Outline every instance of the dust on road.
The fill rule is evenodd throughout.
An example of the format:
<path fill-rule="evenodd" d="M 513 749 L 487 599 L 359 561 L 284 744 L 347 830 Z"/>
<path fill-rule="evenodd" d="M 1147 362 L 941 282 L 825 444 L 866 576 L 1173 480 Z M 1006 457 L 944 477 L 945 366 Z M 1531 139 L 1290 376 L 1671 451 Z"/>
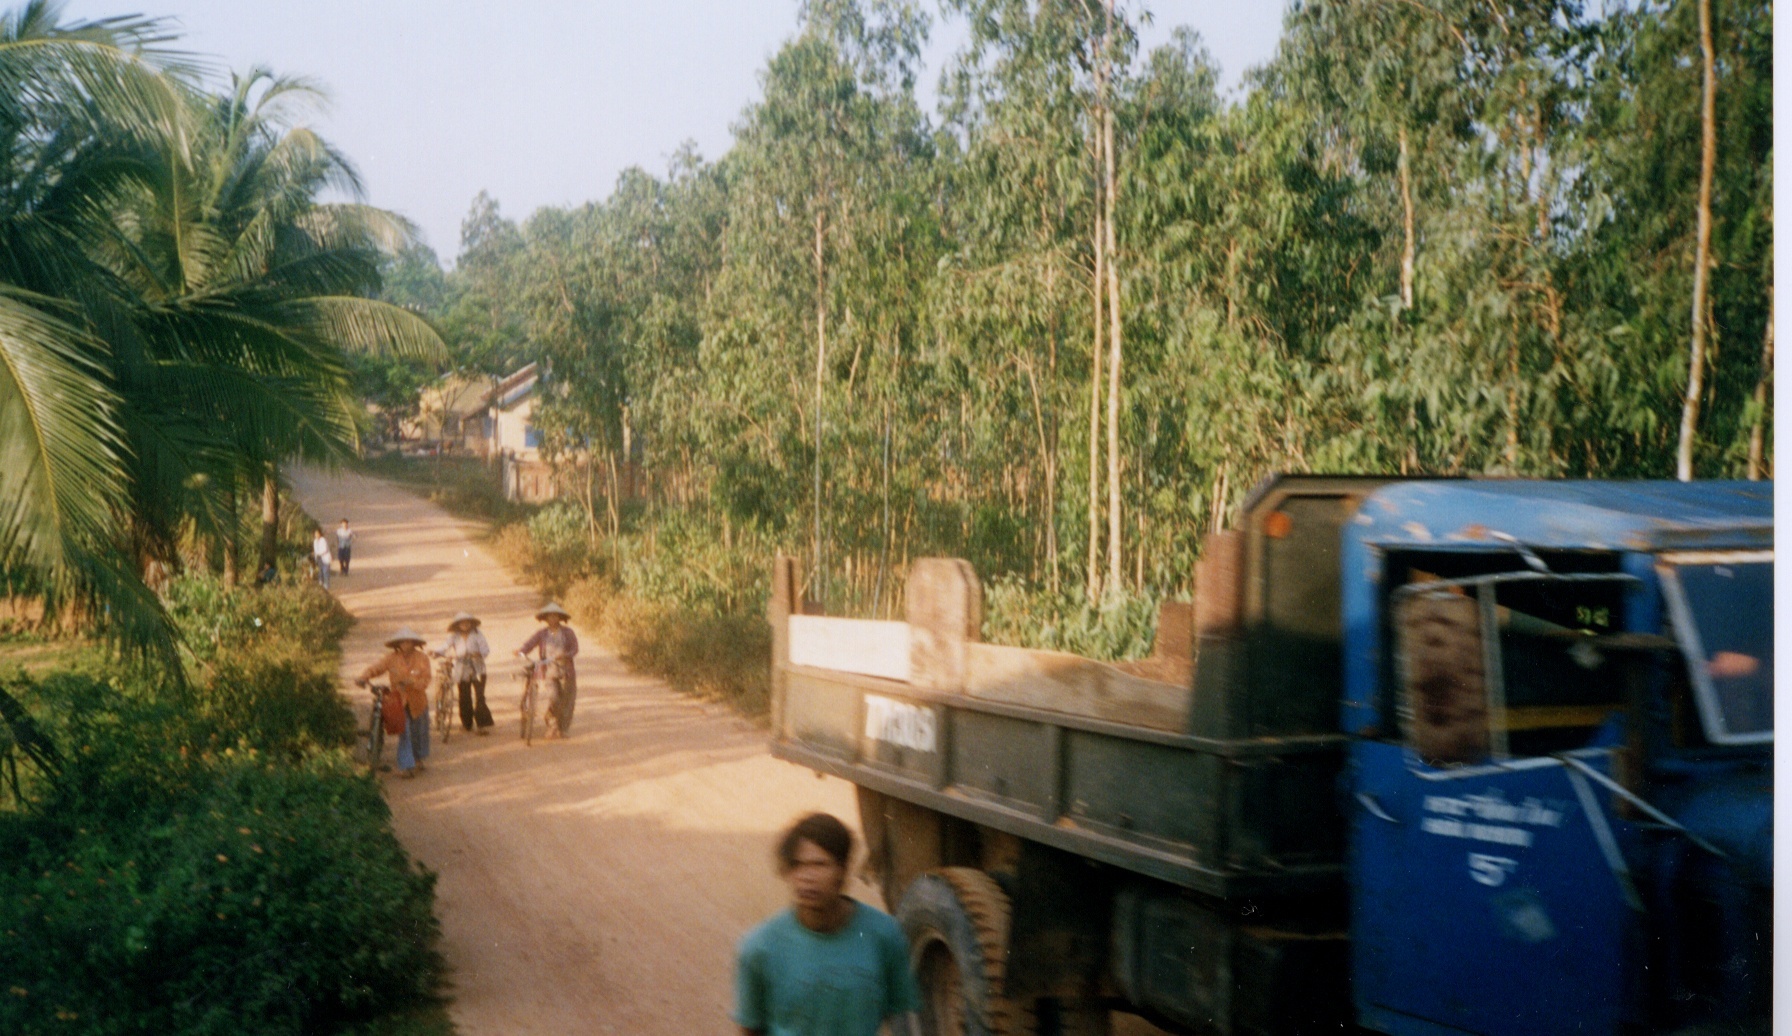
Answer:
<path fill-rule="evenodd" d="M 771 848 L 778 830 L 800 813 L 820 808 L 857 823 L 851 786 L 769 757 L 764 732 L 724 708 L 701 703 L 628 671 L 586 633 L 578 662 L 580 696 L 571 738 L 526 747 L 519 738 L 515 649 L 533 629 L 539 594 L 518 582 L 479 546 L 478 528 L 391 484 L 354 474 L 299 471 L 291 479 L 300 506 L 328 529 L 347 516 L 357 532 L 350 575 L 333 577 L 331 589 L 359 621 L 344 642 L 343 685 L 360 712 L 366 697 L 347 681 L 382 652 L 381 643 L 398 625 L 409 624 L 439 643 L 448 618 L 462 608 L 480 615 L 494 651 L 487 696 L 498 724 L 489 738 L 456 730 L 447 744 L 435 744 L 425 772 L 413 781 L 385 779 L 396 830 L 410 854 L 439 875 L 436 899 L 453 986 L 452 1016 L 462 1036 L 598 1033 L 662 1036 L 738 1032 L 728 1020 L 734 943 L 749 927 L 785 904 L 785 890 L 772 871 Z M 875 893 L 860 885 L 853 894 L 875 901 Z"/>

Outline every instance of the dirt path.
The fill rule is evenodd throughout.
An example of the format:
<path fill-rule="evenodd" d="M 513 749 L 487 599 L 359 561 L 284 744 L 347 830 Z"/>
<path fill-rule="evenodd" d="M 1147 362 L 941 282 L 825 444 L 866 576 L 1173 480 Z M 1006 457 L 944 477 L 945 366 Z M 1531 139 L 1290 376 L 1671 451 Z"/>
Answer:
<path fill-rule="evenodd" d="M 770 851 L 777 829 L 802 812 L 821 808 L 856 821 L 851 786 L 770 758 L 763 733 L 721 707 L 708 707 L 627 670 L 586 635 L 578 664 L 580 693 L 572 738 L 525 747 L 518 737 L 516 662 L 495 664 L 487 696 L 499 724 L 490 738 L 454 733 L 447 745 L 435 744 L 426 772 L 413 781 L 387 780 L 397 833 L 412 855 L 439 874 L 437 893 L 454 995 L 453 1018 L 463 1036 L 587 1033 L 678 1036 L 736 1032 L 728 1019 L 733 944 L 752 924 L 783 905 L 786 893 L 771 870 Z M 359 621 L 345 642 L 344 679 L 379 655 L 381 641 L 403 623 L 437 639 L 451 614 L 463 607 L 481 616 L 496 657 L 506 659 L 530 631 L 539 598 L 480 548 L 475 527 L 392 485 L 357 475 L 300 472 L 292 479 L 300 505 L 330 528 L 346 515 L 358 531 L 350 575 L 334 577 L 331 588 Z"/>

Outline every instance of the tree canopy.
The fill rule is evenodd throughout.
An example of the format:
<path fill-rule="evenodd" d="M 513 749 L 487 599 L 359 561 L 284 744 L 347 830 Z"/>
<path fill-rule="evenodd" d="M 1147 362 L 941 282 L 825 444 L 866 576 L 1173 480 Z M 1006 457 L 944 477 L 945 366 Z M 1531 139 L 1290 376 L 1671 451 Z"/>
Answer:
<path fill-rule="evenodd" d="M 710 162 L 685 149 L 662 175 L 631 168 L 604 199 L 508 222 L 482 193 L 445 286 L 394 296 L 438 316 L 465 366 L 540 360 L 549 372 L 541 410 L 570 463 L 639 464 L 647 489 L 637 519 L 757 527 L 810 561 L 813 593 L 840 605 L 887 611 L 906 558 L 939 552 L 969 556 L 985 574 L 1067 593 L 1185 591 L 1201 538 L 1269 471 L 1671 477 L 1686 389 L 1701 154 L 1700 29 L 1691 5 L 1461 0 L 1299 0 L 1289 6 L 1276 55 L 1227 98 L 1199 34 L 1183 27 L 1149 51 L 1138 45 L 1143 6 L 1078 0 L 945 0 L 936 12 L 902 0 L 832 0 L 805 5 L 799 29 L 769 60 L 727 152 Z M 1715 160 L 1704 370 L 1692 457 L 1703 478 L 1771 472 L 1771 7 L 1746 1 L 1714 7 Z M 933 21 L 963 19 L 966 43 L 944 68 L 937 114 L 917 103 L 918 56 Z"/>

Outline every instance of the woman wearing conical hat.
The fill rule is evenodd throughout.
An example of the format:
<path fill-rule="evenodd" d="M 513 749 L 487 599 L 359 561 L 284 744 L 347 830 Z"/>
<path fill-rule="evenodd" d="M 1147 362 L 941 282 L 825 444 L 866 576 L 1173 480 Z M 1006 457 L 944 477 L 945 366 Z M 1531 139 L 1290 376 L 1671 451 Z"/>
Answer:
<path fill-rule="evenodd" d="M 429 754 L 429 708 L 428 689 L 431 678 L 430 662 L 423 649 L 426 645 L 425 639 L 408 627 L 403 627 L 385 641 L 389 653 L 367 668 L 355 682 L 364 688 L 373 677 L 387 675 L 392 693 L 398 694 L 405 707 L 406 720 L 398 741 L 396 765 L 401 777 L 410 778 L 423 770 L 423 761 Z"/>
<path fill-rule="evenodd" d="M 489 642 L 479 630 L 481 620 L 463 610 L 450 621 L 447 626 L 448 638 L 432 653 L 452 661 L 451 678 L 458 690 L 459 714 L 464 730 L 476 730 L 479 735 L 488 735 L 494 722 L 485 698 L 487 677 L 486 660 L 490 652 Z"/>
<path fill-rule="evenodd" d="M 545 623 L 517 651 L 518 656 L 525 658 L 533 651 L 543 658 L 558 663 L 562 676 L 560 694 L 547 706 L 548 738 L 565 737 L 569 731 L 576 699 L 576 672 L 573 660 L 579 649 L 578 639 L 572 629 L 564 623 L 570 618 L 569 613 L 556 603 L 550 603 L 537 612 L 536 619 Z"/>

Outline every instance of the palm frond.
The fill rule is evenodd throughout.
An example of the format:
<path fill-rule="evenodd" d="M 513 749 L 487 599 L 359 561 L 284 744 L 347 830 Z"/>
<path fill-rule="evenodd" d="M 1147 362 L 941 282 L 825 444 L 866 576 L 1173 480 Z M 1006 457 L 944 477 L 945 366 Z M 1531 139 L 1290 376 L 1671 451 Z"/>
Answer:
<path fill-rule="evenodd" d="M 122 498 L 125 445 L 115 417 L 117 398 L 107 381 L 101 344 L 48 310 L 48 300 L 0 285 L 0 563 L 38 567 L 53 577 L 67 565 L 72 545 L 104 542 L 116 532 L 115 514 Z"/>
<path fill-rule="evenodd" d="M 310 333 L 347 351 L 370 353 L 387 353 L 437 363 L 447 360 L 447 349 L 439 334 L 431 324 L 418 314 L 384 301 L 350 296 L 321 296 L 295 300 L 281 307 L 292 325 L 306 327 Z"/>

